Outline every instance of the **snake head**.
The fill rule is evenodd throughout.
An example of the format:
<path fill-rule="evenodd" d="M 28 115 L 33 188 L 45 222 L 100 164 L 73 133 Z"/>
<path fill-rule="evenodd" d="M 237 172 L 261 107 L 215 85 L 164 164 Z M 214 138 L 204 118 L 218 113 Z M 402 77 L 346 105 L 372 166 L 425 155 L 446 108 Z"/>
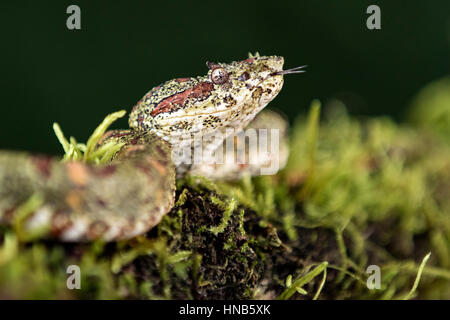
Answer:
<path fill-rule="evenodd" d="M 208 70 L 206 75 L 192 78 L 180 78 L 168 81 L 154 88 L 139 101 L 131 113 L 129 123 L 131 127 L 139 130 L 150 131 L 165 139 L 170 140 L 169 136 L 176 137 L 184 135 L 198 134 L 202 135 L 211 134 L 227 127 L 239 130 L 245 127 L 280 91 L 282 87 L 284 74 L 296 72 L 283 69 L 284 58 L 280 56 L 255 56 L 244 60 L 227 63 L 207 63 Z"/>
<path fill-rule="evenodd" d="M 207 65 L 210 70 L 207 76 L 217 87 L 218 94 L 225 97 L 228 97 L 230 102 L 234 100 L 237 103 L 232 105 L 234 112 L 247 113 L 256 111 L 255 116 L 260 106 L 264 107 L 268 103 L 278 94 L 282 87 L 283 83 L 283 74 L 278 74 L 283 71 L 284 58 L 280 56 L 252 56 L 249 58 L 241 61 L 237 61 L 226 64 L 224 63 L 212 63 L 208 62 Z"/>

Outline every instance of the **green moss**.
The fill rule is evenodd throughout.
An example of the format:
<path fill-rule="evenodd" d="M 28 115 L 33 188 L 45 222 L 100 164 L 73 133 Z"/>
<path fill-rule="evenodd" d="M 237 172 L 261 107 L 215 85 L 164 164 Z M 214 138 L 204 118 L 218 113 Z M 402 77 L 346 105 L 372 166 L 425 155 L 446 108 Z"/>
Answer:
<path fill-rule="evenodd" d="M 290 274 L 287 278 L 286 283 L 286 290 L 277 298 L 281 300 L 285 300 L 291 298 L 294 293 L 297 292 L 305 296 L 308 292 L 302 287 L 309 283 L 317 276 L 323 272 L 324 277 L 316 293 L 312 299 L 317 299 L 322 289 L 326 279 L 326 273 L 328 262 L 323 262 L 316 267 L 311 271 L 305 274 L 300 276 L 292 282 L 292 277 Z"/>
<path fill-rule="evenodd" d="M 439 79 L 429 84 L 418 93 L 413 102 L 408 115 L 409 120 L 415 125 L 427 130 L 431 131 L 442 137 L 445 142 L 450 143 L 450 77 L 448 76 L 441 79 Z"/>
<path fill-rule="evenodd" d="M 58 123 L 54 123 L 53 126 L 54 131 L 65 152 L 63 160 L 70 160 L 81 161 L 99 164 L 104 164 L 109 163 L 116 152 L 120 150 L 123 145 L 122 143 L 116 143 L 112 142 L 106 143 L 98 148 L 96 146 L 110 125 L 118 119 L 124 117 L 127 111 L 121 110 L 122 111 L 115 112 L 106 116 L 102 123 L 97 127 L 89 138 L 86 144 L 78 143 L 74 137 L 70 137 L 69 142 L 65 137 Z"/>
<path fill-rule="evenodd" d="M 215 236 L 225 231 L 225 229 L 227 226 L 229 222 L 236 205 L 236 203 L 234 199 L 230 199 L 226 204 L 218 198 L 216 197 L 211 197 L 211 202 L 215 205 L 216 205 L 223 211 L 223 215 L 220 224 L 209 228 L 208 231 L 212 232 Z"/>

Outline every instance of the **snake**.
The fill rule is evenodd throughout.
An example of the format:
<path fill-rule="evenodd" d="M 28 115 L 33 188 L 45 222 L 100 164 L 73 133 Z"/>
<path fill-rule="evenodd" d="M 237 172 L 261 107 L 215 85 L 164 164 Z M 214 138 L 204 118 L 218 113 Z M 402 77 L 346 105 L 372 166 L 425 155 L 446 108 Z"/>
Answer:
<path fill-rule="evenodd" d="M 77 161 L 65 161 L 53 156 L 6 150 L 0 152 L 0 225 L 13 225 L 25 203 L 37 193 L 42 200 L 22 223 L 27 230 L 34 230 L 43 226 L 48 226 L 48 237 L 65 242 L 81 242 L 98 240 L 113 241 L 129 239 L 146 233 L 160 222 L 162 218 L 175 205 L 176 179 L 188 175 L 198 175 L 213 179 L 238 179 L 245 174 L 257 175 L 261 166 L 276 160 L 283 167 L 289 152 L 286 140 L 287 120 L 275 111 L 262 111 L 280 92 L 286 74 L 303 72 L 303 67 L 283 70 L 284 58 L 280 56 L 264 56 L 250 54 L 245 60 L 228 63 L 206 62 L 208 70 L 206 75 L 169 80 L 153 88 L 135 104 L 129 114 L 129 129 L 111 130 L 103 134 L 96 148 L 111 142 L 120 146 L 109 163 L 102 165 Z M 188 151 L 200 146 L 207 161 L 230 139 L 246 141 L 245 137 L 234 135 L 248 129 L 279 129 L 280 146 L 273 158 L 266 158 L 261 162 L 246 163 L 203 161 L 199 163 L 191 160 L 192 156 Z M 227 153 L 236 153 L 236 148 L 231 148 Z M 213 135 L 216 139 L 204 139 Z"/>

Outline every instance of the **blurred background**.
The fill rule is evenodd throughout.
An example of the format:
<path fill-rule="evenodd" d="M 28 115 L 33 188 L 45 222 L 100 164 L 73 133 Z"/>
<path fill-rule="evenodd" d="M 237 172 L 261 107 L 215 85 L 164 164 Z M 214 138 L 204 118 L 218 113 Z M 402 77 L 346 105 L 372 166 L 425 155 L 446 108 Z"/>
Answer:
<path fill-rule="evenodd" d="M 206 73 L 205 61 L 226 62 L 245 59 L 249 51 L 263 54 L 285 56 L 285 68 L 308 64 L 307 74 L 286 76 L 284 89 L 270 106 L 282 111 L 292 119 L 307 110 L 312 99 L 319 98 L 323 103 L 336 98 L 345 103 L 350 113 L 359 116 L 389 115 L 398 120 L 402 119 L 414 95 L 429 82 L 449 74 L 450 62 L 450 1 L 436 0 L 432 2 L 298 0 L 289 2 L 277 1 L 220 1 L 214 2 L 160 1 L 18 1 L 0 4 L 1 51 L 0 128 L 0 149 L 23 149 L 61 155 L 62 150 L 52 130 L 52 122 L 58 122 L 67 136 L 73 136 L 84 142 L 106 114 L 122 109 L 129 110 L 151 88 L 171 78 L 195 76 Z M 81 30 L 68 30 L 66 26 L 66 7 L 76 3 L 81 9 Z M 368 30 L 366 26 L 367 8 L 372 3 L 381 7 L 381 30 Z M 126 118 L 118 121 L 113 127 L 128 127 Z"/>

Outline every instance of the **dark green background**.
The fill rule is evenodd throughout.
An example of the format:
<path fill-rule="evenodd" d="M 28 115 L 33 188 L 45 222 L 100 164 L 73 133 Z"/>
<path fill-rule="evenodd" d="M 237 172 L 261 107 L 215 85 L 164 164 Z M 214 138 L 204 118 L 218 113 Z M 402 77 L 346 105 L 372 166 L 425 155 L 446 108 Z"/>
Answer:
<path fill-rule="evenodd" d="M 283 111 L 292 118 L 299 113 L 304 113 L 313 97 L 325 102 L 332 98 L 338 98 L 345 102 L 352 113 L 360 115 L 376 115 L 389 114 L 400 119 L 414 94 L 427 83 L 449 73 L 450 13 L 450 1 L 338 1 L 298 0 L 290 2 L 276 1 L 220 1 L 216 2 L 158 1 L 2 1 L 0 21 L 1 35 L 1 90 L 0 149 L 23 149 L 60 154 L 61 150 L 51 128 L 52 122 L 59 122 L 65 133 L 84 141 L 106 114 L 124 108 L 128 110 L 152 87 L 173 77 L 194 76 L 206 72 L 205 61 L 228 61 L 245 58 L 248 51 L 258 51 L 263 54 L 284 56 L 287 68 L 305 64 L 309 65 L 307 74 L 287 76 L 283 91 L 271 105 Z M 71 4 L 78 4 L 81 8 L 82 30 L 72 32 L 66 28 L 66 7 Z M 371 31 L 366 28 L 366 9 L 369 4 L 380 5 L 382 14 L 382 30 Z M 116 126 L 127 127 L 127 121 L 123 118 Z"/>

